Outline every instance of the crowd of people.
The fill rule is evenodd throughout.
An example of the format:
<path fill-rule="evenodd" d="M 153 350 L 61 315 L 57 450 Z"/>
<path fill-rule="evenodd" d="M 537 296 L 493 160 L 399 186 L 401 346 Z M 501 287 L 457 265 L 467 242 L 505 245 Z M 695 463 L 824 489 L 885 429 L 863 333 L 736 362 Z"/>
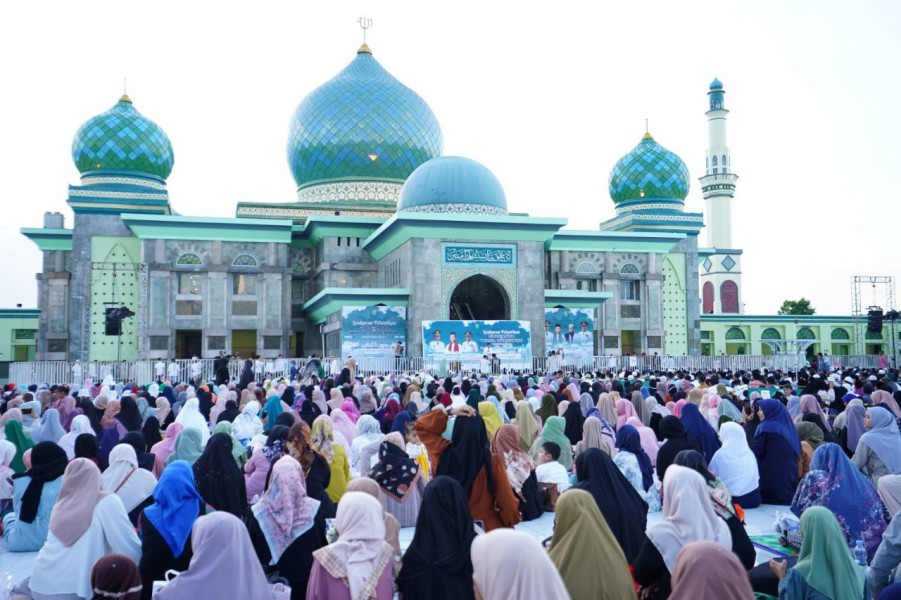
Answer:
<path fill-rule="evenodd" d="M 897 371 L 888 369 L 710 372 L 661 371 L 431 375 L 427 372 L 358 377 L 352 360 L 333 378 L 293 372 L 296 378 L 264 379 L 251 368 L 232 381 L 179 381 L 162 374 L 152 383 L 105 380 L 6 385 L 0 405 L 0 510 L 7 552 L 37 552 L 30 578 L 13 583 L 12 596 L 38 600 L 187 598 L 400 599 L 749 599 L 763 594 L 784 599 L 860 600 L 901 598 L 901 516 L 901 398 Z M 786 506 L 779 532 L 791 558 L 755 564 L 757 553 L 745 526 L 744 512 L 765 503 Z M 548 512 L 554 511 L 554 534 L 543 542 L 514 527 Z M 415 527 L 411 543 L 402 552 L 399 533 L 403 527 Z"/>

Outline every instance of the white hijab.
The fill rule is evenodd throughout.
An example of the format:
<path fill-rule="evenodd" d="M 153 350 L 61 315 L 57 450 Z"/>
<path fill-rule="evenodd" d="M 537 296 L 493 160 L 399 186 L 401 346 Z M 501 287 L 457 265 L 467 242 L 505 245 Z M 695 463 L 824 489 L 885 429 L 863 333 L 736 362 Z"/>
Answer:
<path fill-rule="evenodd" d="M 526 533 L 512 529 L 501 528 L 484 535 L 477 535 L 472 543 L 470 552 L 473 566 L 473 578 L 482 600 L 504 600 L 516 598 L 566 599 L 571 598 L 556 567 L 537 539 Z"/>
<path fill-rule="evenodd" d="M 84 415 L 77 415 L 72 421 L 70 428 L 70 432 L 66 434 L 56 443 L 66 452 L 68 460 L 72 461 L 75 457 L 74 452 L 74 445 L 78 436 L 84 433 L 88 433 L 96 437 L 96 433 L 92 428 L 88 417 Z"/>
<path fill-rule="evenodd" d="M 263 426 L 262 422 L 258 415 L 260 411 L 260 402 L 253 400 L 246 404 L 241 413 L 234 421 L 232 425 L 232 431 L 235 438 L 241 441 L 250 439 L 262 432 Z"/>
<path fill-rule="evenodd" d="M 732 547 L 731 534 L 724 520 L 718 517 L 712 508 L 706 483 L 699 473 L 691 469 L 677 465 L 672 465 L 667 469 L 663 489 L 663 520 L 647 529 L 646 535 L 660 553 L 670 573 L 673 572 L 680 549 L 687 544 L 696 541 L 711 541 L 731 551 Z"/>
<path fill-rule="evenodd" d="M 209 427 L 199 409 L 199 401 L 196 397 L 187 400 L 182 408 L 179 412 L 175 422 L 181 424 L 185 429 L 192 428 L 197 429 L 201 434 L 201 442 L 204 447 L 210 437 Z"/>
<path fill-rule="evenodd" d="M 104 489 L 117 494 L 120 498 L 127 512 L 131 511 L 152 495 L 157 483 L 156 477 L 148 470 L 139 468 L 134 448 L 128 444 L 117 444 L 109 454 L 109 468 L 101 475 Z"/>
<path fill-rule="evenodd" d="M 709 466 L 709 470 L 720 478 L 733 496 L 742 496 L 751 492 L 759 487 L 759 474 L 757 460 L 748 445 L 745 433 L 741 425 L 733 422 L 726 422 L 720 427 L 719 434 L 722 446 L 714 455 Z"/>

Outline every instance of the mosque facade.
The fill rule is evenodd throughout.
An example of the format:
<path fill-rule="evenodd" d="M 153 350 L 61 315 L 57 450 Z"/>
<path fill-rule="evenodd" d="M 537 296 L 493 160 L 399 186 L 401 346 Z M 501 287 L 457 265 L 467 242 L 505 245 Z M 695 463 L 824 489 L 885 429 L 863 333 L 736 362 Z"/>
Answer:
<path fill-rule="evenodd" d="M 40 360 L 114 361 L 233 354 L 269 357 L 340 354 L 347 307 L 403 307 L 406 356 L 424 356 L 423 323 L 444 320 L 527 322 L 532 356 L 544 356 L 553 346 L 546 310 L 562 307 L 592 315 L 591 350 L 594 355 L 760 354 L 775 346 L 765 341 L 814 335 L 815 349 L 842 354 L 855 353 L 854 326 L 850 317 L 784 317 L 743 315 L 740 250 L 732 242 L 731 208 L 738 178 L 732 169 L 723 85 L 715 79 L 708 91 L 709 142 L 700 183 L 706 214 L 684 210 L 692 179 L 684 161 L 647 133 L 612 168 L 608 187 L 616 214 L 593 230 L 569 229 L 565 218 L 519 214 L 488 167 L 465 157 L 444 156 L 441 126 L 424 99 L 390 75 L 364 44 L 345 68 L 302 100 L 292 119 L 287 145 L 287 162 L 296 184 L 296 201 L 277 203 L 239 202 L 234 219 L 185 216 L 173 211 L 165 183 L 175 164 L 173 146 L 163 129 L 140 112 L 128 96 L 77 129 L 71 152 L 81 180 L 68 188 L 67 203 L 75 218 L 69 227 L 60 211 L 46 212 L 42 227 L 21 230 L 42 250 L 42 267 L 37 276 L 39 310 L 29 358 Z M 121 330 L 109 331 L 109 312 L 123 308 L 132 313 L 120 321 Z"/>

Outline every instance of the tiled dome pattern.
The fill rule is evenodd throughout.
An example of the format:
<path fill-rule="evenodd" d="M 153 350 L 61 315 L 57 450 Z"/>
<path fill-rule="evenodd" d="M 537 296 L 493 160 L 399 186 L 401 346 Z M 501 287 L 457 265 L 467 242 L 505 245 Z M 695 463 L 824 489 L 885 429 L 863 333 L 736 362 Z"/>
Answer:
<path fill-rule="evenodd" d="M 609 193 L 615 204 L 630 202 L 647 202 L 657 200 L 672 200 L 683 202 L 690 188 L 690 176 L 686 165 L 679 156 L 658 144 L 652 137 L 646 136 L 634 149 L 619 160 L 611 171 L 609 182 Z"/>
<path fill-rule="evenodd" d="M 443 137 L 437 120 L 424 99 L 392 77 L 367 51 L 361 51 L 351 63 L 331 80 L 316 89 L 301 102 L 292 119 L 287 149 L 289 165 L 299 188 L 336 179 L 364 181 L 390 181 L 400 184 L 421 164 L 441 154 Z"/>
<path fill-rule="evenodd" d="M 109 110 L 92 118 L 82 125 L 76 133 L 72 145 L 73 161 L 80 172 L 103 170 L 142 172 L 166 179 L 171 172 L 174 162 L 173 148 L 167 135 L 159 126 L 139 113 L 126 95 Z"/>

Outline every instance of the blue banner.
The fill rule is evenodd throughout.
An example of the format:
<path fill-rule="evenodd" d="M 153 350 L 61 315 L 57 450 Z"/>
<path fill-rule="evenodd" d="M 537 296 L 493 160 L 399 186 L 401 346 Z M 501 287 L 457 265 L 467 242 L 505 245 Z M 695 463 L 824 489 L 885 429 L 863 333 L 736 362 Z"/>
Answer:
<path fill-rule="evenodd" d="M 525 362 L 531 365 L 531 352 L 530 323 L 526 321 L 422 321 L 424 356 L 429 359 L 480 358 L 485 355 L 495 354 L 502 361 L 514 361 L 518 364 Z"/>
<path fill-rule="evenodd" d="M 593 310 L 589 309 L 555 308 L 545 308 L 545 348 L 546 352 L 563 350 L 565 356 L 589 357 L 594 355 L 594 321 Z"/>
<path fill-rule="evenodd" d="M 406 307 L 398 306 L 348 306 L 342 308 L 342 360 L 352 356 L 358 359 L 373 358 L 393 358 L 406 355 Z"/>

